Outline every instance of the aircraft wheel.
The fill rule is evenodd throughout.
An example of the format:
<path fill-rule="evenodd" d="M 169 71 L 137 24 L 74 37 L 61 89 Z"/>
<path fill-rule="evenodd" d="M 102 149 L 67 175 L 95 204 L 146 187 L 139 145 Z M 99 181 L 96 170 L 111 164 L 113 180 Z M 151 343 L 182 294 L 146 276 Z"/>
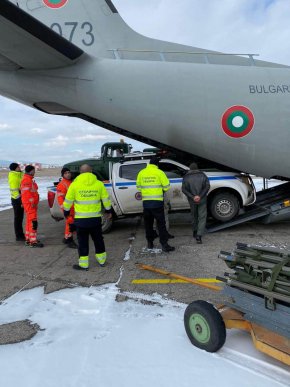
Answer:
<path fill-rule="evenodd" d="M 187 306 L 184 315 L 184 323 L 186 332 L 192 344 L 199 348 L 209 352 L 216 352 L 224 345 L 226 338 L 226 330 L 224 322 L 220 313 L 215 309 L 213 305 L 205 301 L 199 300 L 193 302 Z"/>
<path fill-rule="evenodd" d="M 217 220 L 222 222 L 226 222 L 230 220 L 235 217 L 238 213 L 240 208 L 239 200 L 238 199 L 235 195 L 231 193 L 226 192 L 224 193 L 219 193 L 214 196 L 210 203 L 210 211 L 213 218 Z"/>

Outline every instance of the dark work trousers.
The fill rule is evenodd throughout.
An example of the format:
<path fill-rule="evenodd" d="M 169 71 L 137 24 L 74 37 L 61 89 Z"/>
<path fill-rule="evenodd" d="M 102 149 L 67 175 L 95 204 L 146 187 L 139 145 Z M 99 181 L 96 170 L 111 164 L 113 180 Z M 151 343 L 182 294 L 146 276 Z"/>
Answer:
<path fill-rule="evenodd" d="M 21 198 L 17 198 L 19 199 L 11 199 L 12 207 L 13 205 L 14 215 L 14 226 L 15 234 L 16 238 L 20 238 L 24 237 L 23 228 L 22 224 L 23 224 L 24 211 L 21 202 Z"/>
<path fill-rule="evenodd" d="M 153 242 L 155 234 L 153 230 L 153 227 L 154 219 L 156 219 L 158 232 L 161 245 L 163 245 L 167 243 L 168 239 L 168 233 L 166 227 L 164 210 L 164 206 L 162 204 L 162 206 L 155 208 L 143 208 L 144 221 L 145 227 L 146 239 L 151 242 Z"/>
<path fill-rule="evenodd" d="M 90 235 L 92 239 L 95 247 L 95 253 L 97 254 L 104 253 L 105 251 L 105 246 L 103 238 L 102 231 L 101 218 L 99 218 L 99 222 L 95 225 L 91 227 L 79 227 L 79 225 L 76 226 L 77 230 L 78 248 L 80 258 L 81 257 L 85 257 L 89 255 L 89 237 Z"/>
<path fill-rule="evenodd" d="M 192 225 L 193 233 L 195 233 L 201 237 L 204 233 L 206 225 L 207 215 L 207 199 L 205 196 L 205 198 L 201 200 L 199 204 L 197 204 L 192 200 L 188 200 L 190 205 L 192 221 Z"/>

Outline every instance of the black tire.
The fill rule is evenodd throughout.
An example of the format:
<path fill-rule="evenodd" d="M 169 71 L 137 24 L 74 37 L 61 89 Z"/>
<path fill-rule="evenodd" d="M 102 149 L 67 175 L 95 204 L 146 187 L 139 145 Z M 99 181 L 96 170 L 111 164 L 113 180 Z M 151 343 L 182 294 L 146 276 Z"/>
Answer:
<path fill-rule="evenodd" d="M 108 217 L 102 216 L 102 233 L 105 234 L 110 232 L 112 228 L 113 224 L 113 215 L 110 219 L 106 218 Z"/>
<path fill-rule="evenodd" d="M 239 212 L 240 206 L 238 198 L 234 194 L 227 192 L 224 193 L 220 192 L 215 195 L 211 200 L 210 205 L 210 212 L 213 218 L 217 220 L 222 222 L 226 222 L 234 218 Z"/>
<path fill-rule="evenodd" d="M 193 302 L 187 306 L 184 315 L 184 323 L 186 332 L 192 344 L 199 348 L 209 352 L 216 352 L 224 345 L 226 338 L 226 330 L 224 322 L 220 313 L 215 309 L 213 305 L 201 300 Z"/>

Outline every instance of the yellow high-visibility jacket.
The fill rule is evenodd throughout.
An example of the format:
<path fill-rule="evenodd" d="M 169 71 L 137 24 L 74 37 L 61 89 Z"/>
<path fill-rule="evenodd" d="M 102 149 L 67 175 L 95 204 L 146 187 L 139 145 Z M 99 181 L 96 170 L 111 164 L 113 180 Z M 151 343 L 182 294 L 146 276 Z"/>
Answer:
<path fill-rule="evenodd" d="M 170 187 L 170 183 L 165 173 L 159 169 L 156 165 L 152 164 L 148 164 L 147 167 L 142 170 L 138 174 L 136 183 L 137 189 L 141 191 L 143 201 L 148 200 L 152 200 L 163 201 L 164 192 L 168 191 Z"/>
<path fill-rule="evenodd" d="M 75 219 L 101 217 L 102 215 L 102 203 L 106 210 L 111 210 L 111 204 L 108 193 L 103 183 L 97 179 L 95 175 L 89 172 L 87 172 L 79 175 L 71 184 L 66 195 L 63 203 L 63 207 L 66 211 L 70 210 L 71 206 L 74 205 L 75 213 Z"/>
<path fill-rule="evenodd" d="M 21 180 L 23 176 L 23 173 L 21 172 L 14 171 L 10 171 L 8 175 L 8 180 L 10 191 L 11 197 L 12 199 L 16 199 L 20 198 L 21 194 L 20 193 L 20 186 Z"/>

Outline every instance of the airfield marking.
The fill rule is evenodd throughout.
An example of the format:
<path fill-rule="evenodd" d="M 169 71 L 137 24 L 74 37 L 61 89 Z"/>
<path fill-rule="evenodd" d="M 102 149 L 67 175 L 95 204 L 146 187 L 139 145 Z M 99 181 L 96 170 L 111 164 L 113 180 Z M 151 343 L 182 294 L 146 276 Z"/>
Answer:
<path fill-rule="evenodd" d="M 182 283 L 189 283 L 188 281 L 177 279 L 136 279 L 131 281 L 132 284 L 163 284 Z M 213 278 L 196 278 L 198 281 L 206 283 L 220 283 L 220 281 Z"/>
<path fill-rule="evenodd" d="M 245 136 L 249 134 L 252 130 L 254 126 L 255 120 L 254 116 L 250 109 L 244 106 L 240 105 L 234 105 L 229 108 L 223 113 L 221 121 L 221 125 L 224 132 L 229 136 L 233 138 L 240 138 Z"/>

